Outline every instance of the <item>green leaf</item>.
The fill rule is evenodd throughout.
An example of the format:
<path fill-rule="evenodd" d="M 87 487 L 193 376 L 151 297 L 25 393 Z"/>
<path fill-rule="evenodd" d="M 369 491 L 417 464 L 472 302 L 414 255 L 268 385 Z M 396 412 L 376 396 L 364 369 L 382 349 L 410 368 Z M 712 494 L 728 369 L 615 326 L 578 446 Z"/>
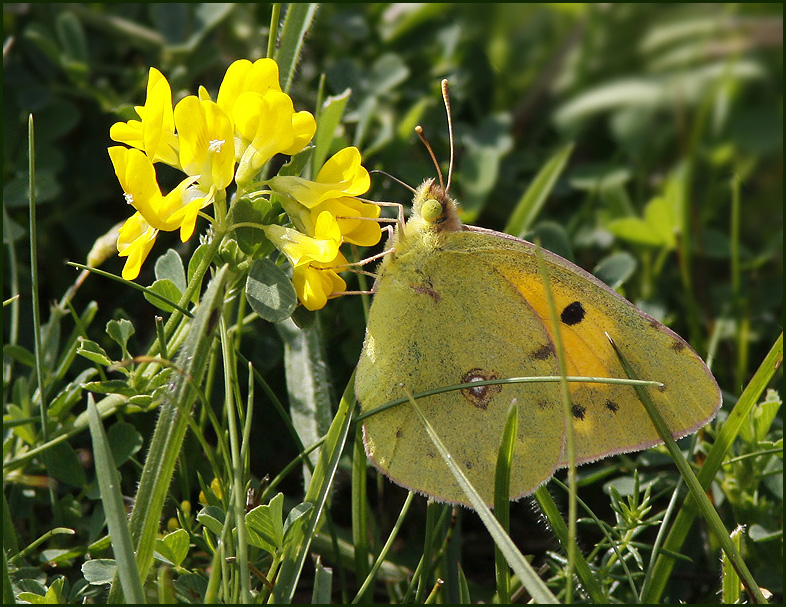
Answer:
<path fill-rule="evenodd" d="M 181 290 L 169 279 L 157 280 L 148 288 L 160 297 L 155 296 L 146 292 L 144 294 L 146 300 L 153 305 L 165 312 L 171 312 L 182 296 Z"/>
<path fill-rule="evenodd" d="M 462 193 L 462 218 L 468 222 L 474 221 L 480 213 L 486 200 L 497 183 L 501 159 L 509 153 L 513 145 L 513 139 L 510 134 L 512 118 L 509 114 L 499 114 L 486 117 L 476 128 L 469 131 L 463 137 L 465 148 L 461 163 Z"/>
<path fill-rule="evenodd" d="M 87 44 L 84 30 L 79 20 L 73 12 L 69 11 L 64 11 L 57 15 L 56 24 L 58 39 L 62 48 L 61 63 L 78 63 L 84 65 L 85 71 L 88 61 L 88 57 Z"/>
<path fill-rule="evenodd" d="M 76 353 L 94 362 L 103 366 L 107 366 L 111 365 L 113 361 L 108 356 L 101 346 L 92 340 L 80 339 L 80 344 Z"/>
<path fill-rule="evenodd" d="M 180 292 L 185 291 L 187 286 L 186 275 L 182 260 L 179 254 L 173 249 L 169 249 L 166 253 L 162 255 L 156 260 L 155 267 L 155 275 L 157 280 L 168 280 L 172 282 Z"/>
<path fill-rule="evenodd" d="M 408 66 L 398 54 L 389 52 L 382 55 L 375 60 L 368 75 L 368 80 L 365 88 L 378 97 L 390 92 L 397 86 L 407 80 L 411 74 Z"/>
<path fill-rule="evenodd" d="M 223 528 L 225 515 L 222 509 L 216 506 L 206 506 L 196 516 L 198 522 L 218 536 L 220 538 Z"/>
<path fill-rule="evenodd" d="M 20 363 L 31 368 L 35 368 L 35 356 L 32 352 L 21 346 L 13 344 L 4 344 L 3 349 L 3 357 Z"/>
<path fill-rule="evenodd" d="M 615 186 L 622 186 L 630 180 L 632 176 L 630 169 L 626 167 L 618 166 L 595 165 L 589 164 L 577 168 L 571 172 L 569 179 L 569 183 L 573 188 L 584 191 L 600 191 Z"/>
<path fill-rule="evenodd" d="M 284 270 L 267 258 L 254 260 L 250 268 L 245 291 L 247 300 L 251 308 L 262 318 L 270 322 L 280 322 L 290 317 L 297 303 L 296 292 L 291 280 Z"/>
<path fill-rule="evenodd" d="M 52 401 L 49 407 L 49 415 L 53 418 L 59 418 L 65 415 L 80 401 L 83 389 L 88 380 L 97 374 L 97 370 L 91 367 L 85 370 L 76 377 L 73 381 L 66 385 L 56 397 Z"/>
<path fill-rule="evenodd" d="M 209 252 L 210 250 L 210 243 L 205 243 L 200 245 L 199 245 L 193 253 L 189 261 L 188 266 L 187 279 L 189 284 L 191 282 L 197 269 L 202 261 Z M 199 295 L 201 292 L 201 284 L 200 287 L 195 290 L 192 300 L 193 303 L 197 303 Z"/>
<path fill-rule="evenodd" d="M 243 226 L 235 228 L 234 233 L 236 241 L 242 252 L 249 256 L 260 257 L 268 251 L 272 250 L 273 246 L 262 230 L 260 226 L 270 223 L 271 205 L 270 201 L 260 195 L 253 200 L 245 197 L 238 200 L 232 205 L 231 216 L 232 224 L 257 224 L 257 226 Z M 189 266 L 189 274 L 190 276 L 193 259 Z"/>
<path fill-rule="evenodd" d="M 108 440 L 112 453 L 115 467 L 118 468 L 142 448 L 143 440 L 142 436 L 131 423 L 121 421 L 116 423 L 110 427 L 107 433 Z"/>
<path fill-rule="evenodd" d="M 616 289 L 627 281 L 634 274 L 637 264 L 636 259 L 628 253 L 623 251 L 611 254 L 600 261 L 593 270 L 593 274 L 611 288 Z"/>
<path fill-rule="evenodd" d="M 101 394 L 118 394 L 129 397 L 136 395 L 136 390 L 130 386 L 126 380 L 116 379 L 118 380 L 109 380 L 85 383 L 84 388 L 89 391 Z"/>
<path fill-rule="evenodd" d="M 318 320 L 307 328 L 299 329 L 291 319 L 275 325 L 284 344 L 284 357 L 285 375 L 292 423 L 303 445 L 315 444 L 329 429 L 332 418 L 332 410 L 331 403 L 333 399 L 329 368 L 325 355 L 322 330 Z M 304 479 L 307 486 L 310 476 L 310 468 L 304 463 Z M 316 463 L 316 452 L 310 456 L 311 463 Z"/>
<path fill-rule="evenodd" d="M 771 426 L 782 404 L 782 402 L 778 394 L 775 390 L 768 390 L 764 401 L 758 404 L 752 413 L 752 419 L 754 427 L 754 433 L 756 441 L 764 441 L 767 437 Z"/>
<path fill-rule="evenodd" d="M 279 493 L 266 505 L 261 505 L 248 512 L 245 517 L 249 543 L 265 550 L 275 555 L 282 544 L 284 535 L 283 522 L 283 493 Z"/>
<path fill-rule="evenodd" d="M 322 566 L 321 556 L 317 555 L 315 562 L 315 575 L 311 604 L 331 604 L 331 599 L 332 591 L 333 569 Z"/>
<path fill-rule="evenodd" d="M 7 406 L 7 419 L 4 415 L 4 426 L 12 427 L 15 435 L 30 445 L 36 444 L 38 441 L 37 435 L 33 425 L 28 423 L 23 423 L 23 421 L 30 421 L 34 419 L 38 422 L 38 418 L 31 418 L 30 415 L 17 405 L 10 402 Z"/>
<path fill-rule="evenodd" d="M 284 534 L 286 538 L 288 532 L 296 522 L 306 514 L 313 508 L 313 504 L 308 502 L 303 502 L 293 507 L 290 511 L 284 523 Z"/>
<path fill-rule="evenodd" d="M 135 333 L 135 329 L 132 323 L 128 320 L 123 318 L 119 320 L 109 320 L 106 326 L 106 331 L 110 338 L 120 345 L 124 357 L 128 357 L 127 343 L 129 338 Z"/>
<path fill-rule="evenodd" d="M 58 480 L 77 487 L 83 487 L 87 482 L 85 471 L 75 451 L 71 445 L 66 442 L 61 442 L 54 445 L 46 451 L 42 455 L 48 474 Z"/>
<path fill-rule="evenodd" d="M 92 585 L 101 585 L 111 583 L 115 574 L 117 567 L 114 559 L 93 559 L 84 562 L 81 567 L 82 574 L 87 582 Z"/>
<path fill-rule="evenodd" d="M 187 573 L 181 575 L 172 582 L 178 600 L 187 604 L 204 604 L 204 599 L 208 585 L 208 581 L 204 576 L 197 573 Z"/>
<path fill-rule="evenodd" d="M 156 540 L 156 549 L 160 556 L 165 560 L 174 566 L 179 567 L 188 554 L 190 539 L 188 532 L 183 529 L 178 529 Z"/>
<path fill-rule="evenodd" d="M 345 110 L 346 106 L 351 94 L 351 89 L 346 89 L 338 95 L 328 97 L 323 103 L 319 113 L 317 130 L 314 138 L 315 148 L 312 157 L 313 166 L 315 171 L 314 176 L 318 172 L 324 163 L 327 157 L 334 139 L 335 134 Z"/>

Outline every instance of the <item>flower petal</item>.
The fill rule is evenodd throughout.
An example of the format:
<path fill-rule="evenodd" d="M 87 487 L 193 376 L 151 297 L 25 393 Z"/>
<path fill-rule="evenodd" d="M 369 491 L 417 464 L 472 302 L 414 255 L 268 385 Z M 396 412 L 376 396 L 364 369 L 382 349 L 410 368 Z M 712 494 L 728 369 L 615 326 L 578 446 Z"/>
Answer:
<path fill-rule="evenodd" d="M 256 60 L 253 64 L 248 60 L 244 59 L 235 61 L 228 67 L 218 93 L 217 104 L 234 120 L 234 108 L 236 100 L 241 93 L 248 91 L 255 92 L 263 95 L 269 90 L 281 92 L 278 66 L 274 60 L 267 58 Z"/>
<path fill-rule="evenodd" d="M 120 229 L 117 245 L 119 257 L 127 257 L 122 273 L 122 277 L 127 280 L 133 280 L 138 277 L 142 265 L 155 242 L 158 231 L 147 223 L 138 211 L 126 221 Z"/>

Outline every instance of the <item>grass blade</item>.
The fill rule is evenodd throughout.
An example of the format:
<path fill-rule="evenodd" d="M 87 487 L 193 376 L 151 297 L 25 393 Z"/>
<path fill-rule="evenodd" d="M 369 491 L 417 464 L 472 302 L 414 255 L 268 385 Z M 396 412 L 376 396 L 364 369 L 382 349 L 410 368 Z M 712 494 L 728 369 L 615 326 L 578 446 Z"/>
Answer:
<path fill-rule="evenodd" d="M 560 511 L 546 487 L 543 485 L 534 492 L 534 496 L 541 510 L 547 518 L 552 529 L 562 545 L 566 547 L 570 540 L 567 526 Z M 573 552 L 575 570 L 584 589 L 589 595 L 594 603 L 604 603 L 608 602 L 595 576 L 581 551 L 576 547 Z M 567 547 L 564 552 L 568 552 Z"/>
<path fill-rule="evenodd" d="M 187 338 L 177 358 L 176 366 L 182 371 L 174 381 L 171 397 L 161 405 L 159 417 L 143 469 L 130 520 L 130 532 L 135 543 L 137 564 L 141 578 L 145 578 L 153 560 L 155 541 L 166 496 L 188 426 L 189 415 L 209 359 L 208 353 L 212 343 L 212 338 L 223 303 L 224 290 L 223 285 L 227 272 L 225 265 L 216 273 L 202 299 L 189 329 Z M 113 582 L 108 602 L 118 602 L 120 590 L 117 584 Z"/>
<path fill-rule="evenodd" d="M 752 599 L 759 604 L 767 602 L 739 552 L 735 547 L 717 512 L 709 500 L 704 489 L 677 445 L 669 429 L 645 389 L 639 387 L 635 387 L 636 392 L 671 456 L 678 468 L 683 479 L 690 490 L 690 494 L 686 500 L 692 497 L 699 511 L 706 521 L 745 585 Z M 609 336 L 609 338 L 626 373 L 631 378 L 636 379 L 635 373 L 622 353 Z"/>
<path fill-rule="evenodd" d="M 515 401 L 510 406 L 498 454 L 495 477 L 494 513 L 504 531 L 509 534 L 510 510 L 510 475 L 511 465 L 518 429 L 518 408 Z M 510 604 L 510 570 L 503 554 L 499 547 L 495 545 L 495 561 L 497 592 L 500 604 Z"/>
<path fill-rule="evenodd" d="M 358 424 L 356 430 L 352 466 L 352 539 L 355 550 L 354 555 L 355 575 L 358 580 L 365 580 L 362 588 L 367 588 L 373 580 L 370 575 L 367 514 L 367 460 L 362 437 L 362 424 Z M 370 602 L 370 596 L 365 595 L 364 589 L 363 594 L 359 593 L 354 602 Z"/>
<path fill-rule="evenodd" d="M 144 593 L 136 562 L 125 510 L 120 489 L 120 479 L 102 422 L 92 394 L 88 394 L 87 404 L 90 432 L 92 440 L 96 473 L 110 537 L 117 567 L 117 573 L 126 602 L 139 604 L 145 603 Z"/>
<path fill-rule="evenodd" d="M 470 482 L 448 452 L 446 448 L 420 409 L 415 400 L 411 398 L 410 402 L 434 444 L 440 452 L 444 461 L 449 468 L 492 537 L 496 545 L 504 555 L 507 562 L 519 578 L 536 603 L 543 603 L 558 604 L 557 600 L 514 544 Z"/>
<path fill-rule="evenodd" d="M 750 412 L 782 363 L 783 351 L 783 334 L 781 334 L 746 387 L 716 438 L 698 475 L 698 479 L 703 491 L 708 490 L 725 457 L 738 434 L 742 425 L 748 418 Z M 679 553 L 697 513 L 697 506 L 693 500 L 687 499 L 679 512 L 651 572 L 643 586 L 641 599 L 643 603 L 658 603 L 664 591 L 676 558 L 670 555 Z"/>
<path fill-rule="evenodd" d="M 543 205 L 565 167 L 575 145 L 571 143 L 562 148 L 548 160 L 533 180 L 529 187 L 517 204 L 504 230 L 505 233 L 520 237 L 529 230 Z"/>
<path fill-rule="evenodd" d="M 306 4 L 292 3 L 288 6 L 279 42 L 279 46 L 275 59 L 279 66 L 280 72 L 283 76 L 282 89 L 285 93 L 289 91 L 294 73 L 306 34 L 313 21 L 318 5 L 310 3 Z"/>
<path fill-rule="evenodd" d="M 313 505 L 310 511 L 298 519 L 288 531 L 286 536 L 282 562 L 270 602 L 277 603 L 291 603 L 314 535 L 326 502 L 344 445 L 348 434 L 354 402 L 354 373 L 343 394 L 336 414 L 328 432 L 313 473 L 304 501 Z"/>

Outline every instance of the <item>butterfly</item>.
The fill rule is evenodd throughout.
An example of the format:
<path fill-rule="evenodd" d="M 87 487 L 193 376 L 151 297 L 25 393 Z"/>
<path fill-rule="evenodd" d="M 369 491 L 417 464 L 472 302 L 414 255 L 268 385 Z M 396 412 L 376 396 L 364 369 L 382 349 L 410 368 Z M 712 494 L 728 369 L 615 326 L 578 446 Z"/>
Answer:
<path fill-rule="evenodd" d="M 363 348 L 356 372 L 355 391 L 362 413 L 368 413 L 389 402 L 439 387 L 513 377 L 560 376 L 556 336 L 535 244 L 497 231 L 461 224 L 454 199 L 440 180 L 428 179 L 415 191 L 411 215 L 406 224 L 397 226 L 378 270 Z M 515 401 L 519 417 L 510 476 L 511 500 L 528 495 L 568 464 L 566 449 L 568 423 L 573 426 L 577 464 L 648 448 L 662 442 L 631 384 L 569 382 L 569 420 L 566 416 L 559 382 L 536 382 L 475 386 L 419 398 L 417 404 L 458 465 L 487 504 L 493 504 L 496 460 L 509 408 Z M 661 382 L 647 390 L 675 439 L 693 433 L 713 419 L 722 401 L 717 383 L 700 356 L 678 335 L 643 312 L 592 275 L 558 255 L 541 250 L 557 314 L 567 376 L 628 378 L 609 339 L 614 341 L 639 378 Z M 366 453 L 375 466 L 397 484 L 443 502 L 472 506 L 449 470 L 413 407 L 406 402 L 365 417 L 363 430 Z M 445 81 L 443 89 L 452 134 Z"/>

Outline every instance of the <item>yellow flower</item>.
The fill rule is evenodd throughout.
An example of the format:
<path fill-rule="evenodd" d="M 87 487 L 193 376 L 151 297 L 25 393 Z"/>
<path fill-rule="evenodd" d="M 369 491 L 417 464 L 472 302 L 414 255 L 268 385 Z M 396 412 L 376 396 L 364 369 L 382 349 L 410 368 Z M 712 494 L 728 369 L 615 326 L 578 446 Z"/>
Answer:
<path fill-rule="evenodd" d="M 286 94 L 275 91 L 270 91 L 263 95 L 256 92 L 247 91 L 239 95 L 234 105 L 233 115 L 236 133 L 235 152 L 239 157 L 236 180 L 238 184 L 246 183 L 254 177 L 265 163 L 277 153 L 296 154 L 310 141 L 317 127 L 312 115 L 307 112 L 295 113 L 291 98 Z"/>
<path fill-rule="evenodd" d="M 325 164 L 320 171 L 315 181 L 310 181 L 300 177 L 290 176 L 276 176 L 267 181 L 270 188 L 276 192 L 287 195 L 307 208 L 312 209 L 322 202 L 332 198 L 339 198 L 349 196 L 357 196 L 366 193 L 370 186 L 370 178 L 367 170 L 362 166 L 360 152 L 356 147 L 347 147 L 333 155 Z"/>
<path fill-rule="evenodd" d="M 339 247 L 341 243 L 341 235 L 336 219 L 326 210 L 318 218 L 315 224 L 314 238 L 294 229 L 274 224 L 263 227 L 265 234 L 280 251 L 285 254 L 294 268 L 313 261 L 330 263 L 339 255 Z"/>
<path fill-rule="evenodd" d="M 314 223 L 314 233 L 313 237 L 293 229 L 277 225 L 270 225 L 263 228 L 266 234 L 273 244 L 287 256 L 293 268 L 293 282 L 298 298 L 305 307 L 312 311 L 323 307 L 332 293 L 346 291 L 346 284 L 332 268 L 346 264 L 346 260 L 339 250 L 341 242 L 341 233 L 336 219 L 329 211 L 322 211 Z"/>
<path fill-rule="evenodd" d="M 217 103 L 230 117 L 236 126 L 235 157 L 239 162 L 237 182 L 242 184 L 253 178 L 265 162 L 278 153 L 293 155 L 301 151 L 312 138 L 316 130 L 316 123 L 313 116 L 307 111 L 294 112 L 292 101 L 280 88 L 278 66 L 272 59 L 264 58 L 251 63 L 247 60 L 237 60 L 229 66 L 219 90 Z"/>
<path fill-rule="evenodd" d="M 114 146 L 108 149 L 117 176 L 126 197 L 126 201 L 138 211 L 149 225 L 157 230 L 171 231 L 181 228 L 181 239 L 185 242 L 193 232 L 193 225 L 184 225 L 185 207 L 199 202 L 190 199 L 185 194 L 187 188 L 198 179 L 198 175 L 187 177 L 169 194 L 163 196 L 156 179 L 155 169 L 150 159 L 137 149 Z"/>
<path fill-rule="evenodd" d="M 158 230 L 150 226 L 138 211 L 128 219 L 120 228 L 117 244 L 118 253 L 120 257 L 127 257 L 122 273 L 122 277 L 127 280 L 133 280 L 138 276 L 142 265 L 153 246 Z"/>
<path fill-rule="evenodd" d="M 137 149 L 113 146 L 108 151 L 126 199 L 137 211 L 121 228 L 117 246 L 120 257 L 128 257 L 123 270 L 123 278 L 133 281 L 139 274 L 141 266 L 151 249 L 159 230 L 168 231 L 180 230 L 180 236 L 183 243 L 192 236 L 199 210 L 212 202 L 215 186 L 206 194 L 197 187 L 190 187 L 199 179 L 199 175 L 188 177 L 166 196 L 162 194 L 156 179 L 155 170 L 150 159 Z"/>
<path fill-rule="evenodd" d="M 313 311 L 324 308 L 330 295 L 346 291 L 346 282 L 330 267 L 346 264 L 346 260 L 340 252 L 337 257 L 330 265 L 314 262 L 299 266 L 294 269 L 292 280 L 299 300 L 308 310 Z"/>
<path fill-rule="evenodd" d="M 180 164 L 187 175 L 199 177 L 198 182 L 202 191 L 206 192 L 213 188 L 224 189 L 232 182 L 234 175 L 234 136 L 232 123 L 224 111 L 215 103 L 209 100 L 202 100 L 193 95 L 184 98 L 175 106 L 174 115 L 180 141 Z"/>
<path fill-rule="evenodd" d="M 322 211 L 329 211 L 337 220 L 342 237 L 344 242 L 361 246 L 372 246 L 378 243 L 381 238 L 381 226 L 376 220 L 380 215 L 381 208 L 377 205 L 368 203 L 346 196 L 328 199 L 314 207 L 311 211 L 311 216 L 314 220 Z"/>
<path fill-rule="evenodd" d="M 269 91 L 281 92 L 278 66 L 274 60 L 267 58 L 256 60 L 253 64 L 248 60 L 244 59 L 235 61 L 228 67 L 219 89 L 217 104 L 230 116 L 234 116 L 234 105 L 239 95 L 244 92 L 255 92 L 263 95 Z"/>
<path fill-rule="evenodd" d="M 145 105 L 135 108 L 142 121 L 116 122 L 110 129 L 110 138 L 145 152 L 152 162 L 162 162 L 178 168 L 178 139 L 175 134 L 171 88 L 165 77 L 156 68 L 150 68 Z"/>

